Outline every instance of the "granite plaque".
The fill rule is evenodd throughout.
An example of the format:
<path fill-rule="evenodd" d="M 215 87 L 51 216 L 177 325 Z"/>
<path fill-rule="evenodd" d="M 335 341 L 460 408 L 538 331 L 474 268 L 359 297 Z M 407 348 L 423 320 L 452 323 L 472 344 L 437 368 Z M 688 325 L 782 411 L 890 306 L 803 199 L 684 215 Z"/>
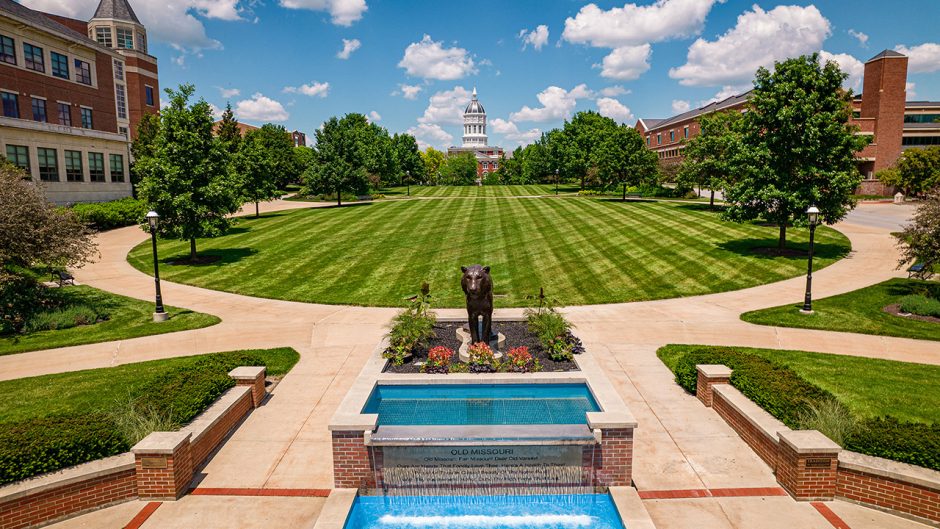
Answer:
<path fill-rule="evenodd" d="M 383 463 L 386 468 L 400 466 L 516 466 L 524 465 L 539 466 L 582 466 L 582 447 L 578 445 L 511 445 L 509 446 L 413 446 L 403 447 L 393 446 L 383 447 Z"/>

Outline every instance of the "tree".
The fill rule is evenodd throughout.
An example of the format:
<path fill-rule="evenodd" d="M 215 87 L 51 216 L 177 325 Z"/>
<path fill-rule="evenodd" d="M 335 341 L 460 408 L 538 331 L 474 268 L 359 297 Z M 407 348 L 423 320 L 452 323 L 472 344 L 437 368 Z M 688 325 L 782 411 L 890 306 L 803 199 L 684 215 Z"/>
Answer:
<path fill-rule="evenodd" d="M 622 125 L 607 134 L 604 138 L 593 150 L 591 164 L 597 168 L 599 177 L 606 187 L 621 186 L 623 191 L 622 200 L 626 201 L 626 189 L 628 185 L 639 185 L 645 183 L 655 183 L 658 175 L 658 157 L 656 153 L 646 148 L 644 138 L 634 128 Z"/>
<path fill-rule="evenodd" d="M 901 233 L 895 234 L 902 253 L 897 268 L 903 267 L 911 263 L 918 262 L 925 265 L 921 271 L 914 274 L 924 280 L 940 265 L 940 195 L 936 194 L 927 198 L 917 209 L 912 219 L 912 223 L 906 226 Z"/>
<path fill-rule="evenodd" d="M 559 168 L 559 162 L 552 157 L 550 145 L 557 145 L 562 132 L 559 128 L 542 134 L 540 139 L 524 148 L 521 166 L 523 178 L 526 182 L 550 183 L 555 181 L 555 170 Z M 565 174 L 562 169 L 562 178 Z"/>
<path fill-rule="evenodd" d="M 217 137 L 226 148 L 229 153 L 233 155 L 238 152 L 242 139 L 242 135 L 230 103 L 227 103 L 226 108 L 223 112 L 222 117 L 216 132 Z"/>
<path fill-rule="evenodd" d="M 302 175 L 309 169 L 318 163 L 317 153 L 315 149 L 305 146 L 296 146 L 293 152 L 295 160 L 300 175 Z"/>
<path fill-rule="evenodd" d="M 475 154 L 468 152 L 458 154 L 449 156 L 442 167 L 441 172 L 441 178 L 443 184 L 450 185 L 472 185 L 476 183 L 477 175 L 477 162 Z"/>
<path fill-rule="evenodd" d="M 140 179 L 140 175 L 137 169 L 136 161 L 141 158 L 153 155 L 153 145 L 156 137 L 159 131 L 160 121 L 159 114 L 144 113 L 138 125 L 136 139 L 132 142 L 131 147 L 132 162 L 130 167 L 131 175 L 131 181 L 134 186 L 134 190 L 136 195 L 136 186 Z"/>
<path fill-rule="evenodd" d="M 792 222 L 805 223 L 805 210 L 812 204 L 819 208 L 822 221 L 831 224 L 843 218 L 854 205 L 852 196 L 862 177 L 856 166 L 855 154 L 867 145 L 868 137 L 855 135 L 857 128 L 850 126 L 852 92 L 841 89 L 846 76 L 832 60 L 820 65 L 818 53 L 777 63 L 773 73 L 764 68 L 758 69 L 748 110 L 743 117 L 743 147 L 734 160 L 736 182 L 726 189 L 726 201 L 730 204 L 724 213 L 725 218 L 738 222 L 762 218 L 779 226 L 778 248 L 785 248 L 787 226 Z"/>
<path fill-rule="evenodd" d="M 274 184 L 279 189 L 285 188 L 287 184 L 299 181 L 303 171 L 299 164 L 295 154 L 295 145 L 289 132 L 282 126 L 268 123 L 262 126 L 259 130 L 255 132 L 268 158 L 269 167 Z"/>
<path fill-rule="evenodd" d="M 438 176 L 444 163 L 446 158 L 444 153 L 429 146 L 426 150 L 420 153 L 424 164 L 424 173 L 426 176 L 426 182 L 427 182 L 433 185 L 438 185 Z"/>
<path fill-rule="evenodd" d="M 882 183 L 896 187 L 906 195 L 915 196 L 922 196 L 940 188 L 940 145 L 923 149 L 909 149 L 905 151 L 896 163 L 896 167 L 879 171 L 877 176 Z"/>
<path fill-rule="evenodd" d="M 256 208 L 256 217 L 260 217 L 259 206 L 259 201 L 273 200 L 279 196 L 278 188 L 275 178 L 276 172 L 275 159 L 265 144 L 265 139 L 261 130 L 252 130 L 246 134 L 235 157 L 235 166 L 242 184 L 242 194 L 244 199 L 255 204 Z"/>
<path fill-rule="evenodd" d="M 425 172 L 425 165 L 418 148 L 417 142 L 414 137 L 408 134 L 395 134 L 392 138 L 392 145 L 395 163 L 398 174 L 398 181 L 402 184 L 411 184 L 423 179 Z"/>
<path fill-rule="evenodd" d="M 381 174 L 380 171 L 389 171 L 391 164 L 390 149 L 387 148 L 387 133 L 383 134 L 386 141 L 382 141 L 381 128 L 369 123 L 364 115 L 353 113 L 340 118 L 332 117 L 316 132 L 318 165 L 308 169 L 304 176 L 305 194 L 336 194 L 338 206 L 342 204 L 342 192 L 361 194 L 368 191 L 368 174 Z"/>
<path fill-rule="evenodd" d="M 715 188 L 720 189 L 733 182 L 734 161 L 741 149 L 743 114 L 734 110 L 702 115 L 699 120 L 700 134 L 689 140 L 683 151 L 684 159 L 679 169 L 677 184 L 680 188 L 691 188 L 695 185 L 708 187 L 710 191 L 710 206 L 714 206 Z"/>
<path fill-rule="evenodd" d="M 165 90 L 171 102 L 161 110 L 159 131 L 154 141 L 152 155 L 140 158 L 136 163 L 142 177 L 139 187 L 140 198 L 161 216 L 158 230 L 161 236 L 190 241 L 190 261 L 196 261 L 196 238 L 223 235 L 231 225 L 230 215 L 236 212 L 241 205 L 241 185 L 232 168 L 230 156 L 222 143 L 213 136 L 213 121 L 211 107 L 203 100 L 189 104 L 196 88 L 186 83 L 175 90 Z"/>
<path fill-rule="evenodd" d="M 618 125 L 613 119 L 605 117 L 594 111 L 583 111 L 575 114 L 571 120 L 565 122 L 560 134 L 550 134 L 548 146 L 552 165 L 552 172 L 559 168 L 561 177 L 567 179 L 572 178 L 580 180 L 580 189 L 585 189 L 587 179 L 595 165 L 594 150 L 599 146 L 604 138 L 618 129 Z"/>

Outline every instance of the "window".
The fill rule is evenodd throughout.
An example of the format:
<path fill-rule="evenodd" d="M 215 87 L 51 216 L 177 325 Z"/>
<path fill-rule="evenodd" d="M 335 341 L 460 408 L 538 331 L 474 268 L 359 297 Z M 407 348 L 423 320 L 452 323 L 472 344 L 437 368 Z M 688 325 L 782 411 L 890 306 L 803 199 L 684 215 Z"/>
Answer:
<path fill-rule="evenodd" d="M 940 123 L 940 114 L 906 114 L 904 117 L 904 123 Z"/>
<path fill-rule="evenodd" d="M 113 62 L 115 79 L 123 81 L 124 79 L 124 62 L 115 59 Z"/>
<path fill-rule="evenodd" d="M 43 48 L 24 43 L 24 59 L 26 68 L 40 72 L 44 72 L 44 61 Z"/>
<path fill-rule="evenodd" d="M 147 54 L 147 48 L 146 37 L 144 32 L 138 30 L 137 35 L 137 50 Z"/>
<path fill-rule="evenodd" d="M 109 48 L 113 47 L 112 38 L 111 27 L 97 27 L 96 30 L 96 39 L 98 43 Z"/>
<path fill-rule="evenodd" d="M 153 87 L 146 85 L 145 86 L 146 105 L 150 106 L 154 106 L 154 92 Z"/>
<path fill-rule="evenodd" d="M 39 172 L 40 180 L 44 181 L 55 182 L 59 181 L 59 178 L 57 162 L 57 153 L 55 149 L 43 148 L 38 148 L 37 150 L 39 165 Z"/>
<path fill-rule="evenodd" d="M 28 147 L 24 146 L 11 145 L 7 145 L 6 150 L 6 156 L 9 161 L 15 165 L 23 169 L 28 173 L 30 172 L 29 155 Z"/>
<path fill-rule="evenodd" d="M 646 138 L 646 145 L 649 146 L 650 146 L 651 142 L 651 139 L 648 135 Z"/>
<path fill-rule="evenodd" d="M 55 52 L 51 52 L 51 56 L 52 72 L 53 76 L 65 79 L 70 79 L 69 71 L 68 56 Z"/>
<path fill-rule="evenodd" d="M 119 133 L 125 137 L 125 138 L 129 138 L 128 128 L 126 127 L 119 127 Z"/>
<path fill-rule="evenodd" d="M 124 84 L 116 84 L 115 87 L 116 94 L 117 114 L 119 119 L 127 119 L 126 91 Z"/>
<path fill-rule="evenodd" d="M 70 182 L 79 182 L 83 181 L 82 153 L 79 151 L 64 150 L 65 158 L 66 179 Z"/>
<path fill-rule="evenodd" d="M 104 162 L 103 153 L 98 153 L 88 152 L 89 178 L 91 182 L 105 182 Z"/>
<path fill-rule="evenodd" d="M 660 133 L 661 134 L 657 134 L 657 145 L 661 145 L 662 143 L 662 134 Z"/>
<path fill-rule="evenodd" d="M 33 120 L 41 122 L 47 122 L 46 104 L 46 100 L 33 97 L 32 100 L 32 106 Z"/>
<path fill-rule="evenodd" d="M 675 133 L 674 131 L 670 131 L 670 142 L 673 143 L 675 142 Z"/>
<path fill-rule="evenodd" d="M 110 164 L 111 182 L 124 182 L 124 168 L 123 155 L 117 154 L 109 154 Z"/>
<path fill-rule="evenodd" d="M 117 47 L 124 49 L 134 49 L 133 32 L 131 29 L 121 28 L 117 28 L 116 33 Z"/>
<path fill-rule="evenodd" d="M 6 117 L 15 118 L 19 118 L 18 99 L 17 94 L 6 92 L 0 93 L 0 98 L 2 98 L 3 114 Z"/>
<path fill-rule="evenodd" d="M 74 62 L 76 71 L 76 80 L 80 83 L 88 85 L 92 85 L 91 71 L 89 63 L 82 61 L 76 58 Z"/>
<path fill-rule="evenodd" d="M 690 127 L 686 126 L 684 128 L 684 137 L 687 138 L 689 137 L 689 128 Z"/>
<path fill-rule="evenodd" d="M 910 137 L 902 137 L 902 146 L 927 146 L 940 145 L 940 136 L 914 136 Z"/>
<path fill-rule="evenodd" d="M 70 126 L 72 125 L 70 107 L 69 103 L 63 103 L 59 102 L 57 106 L 58 106 L 58 123 L 61 125 Z"/>
<path fill-rule="evenodd" d="M 93 113 L 92 109 L 81 107 L 80 109 L 81 121 L 81 128 L 92 129 L 93 127 Z"/>
<path fill-rule="evenodd" d="M 16 65 L 16 59 L 14 39 L 1 35 L 0 35 L 0 62 Z"/>
<path fill-rule="evenodd" d="M 860 119 L 861 117 L 861 112 L 859 111 L 853 111 L 852 114 L 852 118 L 855 119 Z M 905 123 L 906 121 L 906 115 L 905 117 Z"/>

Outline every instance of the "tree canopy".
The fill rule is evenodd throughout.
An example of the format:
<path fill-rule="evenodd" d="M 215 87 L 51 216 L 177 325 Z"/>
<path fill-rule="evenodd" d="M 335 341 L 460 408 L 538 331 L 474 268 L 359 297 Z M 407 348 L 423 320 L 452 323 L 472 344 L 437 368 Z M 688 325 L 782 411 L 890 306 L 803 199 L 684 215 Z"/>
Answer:
<path fill-rule="evenodd" d="M 419 152 L 417 142 L 413 136 L 406 134 L 395 134 L 391 140 L 396 171 L 399 184 L 410 184 L 425 180 L 426 173 L 426 169 L 424 161 Z"/>
<path fill-rule="evenodd" d="M 465 152 L 447 157 L 441 169 L 441 183 L 447 185 L 472 185 L 476 182 L 477 176 L 477 161 L 475 155 L 469 152 Z"/>
<path fill-rule="evenodd" d="M 424 175 L 426 175 L 425 182 L 435 185 L 439 183 L 438 181 L 441 170 L 446 158 L 444 153 L 429 146 L 426 150 L 420 153 L 424 166 Z"/>
<path fill-rule="evenodd" d="M 682 152 L 684 157 L 677 176 L 677 185 L 686 189 L 692 188 L 696 185 L 706 187 L 711 190 L 710 204 L 714 205 L 715 189 L 722 189 L 732 184 L 736 158 L 742 151 L 742 135 L 743 113 L 733 110 L 702 115 L 699 119 L 699 127 L 700 133 L 688 141 Z"/>
<path fill-rule="evenodd" d="M 634 128 L 622 124 L 606 134 L 600 142 L 593 150 L 590 162 L 592 166 L 596 167 L 598 176 L 603 184 L 607 187 L 621 186 L 622 190 L 622 198 L 626 199 L 626 186 L 634 186 L 642 184 L 657 184 L 658 168 L 658 157 L 656 153 L 646 148 L 644 139 Z"/>
<path fill-rule="evenodd" d="M 340 118 L 332 117 L 316 132 L 318 164 L 308 169 L 304 176 L 305 194 L 332 194 L 336 196 L 338 204 L 342 204 L 342 193 L 365 194 L 369 184 L 368 175 L 390 164 L 381 151 L 386 145 L 380 138 L 379 128 L 369 123 L 364 115 L 352 113 Z"/>
<path fill-rule="evenodd" d="M 234 165 L 242 185 L 242 195 L 245 200 L 255 203 L 256 217 L 259 216 L 259 202 L 274 199 L 280 195 L 276 181 L 277 168 L 276 163 L 277 157 L 271 153 L 266 144 L 264 136 L 261 130 L 253 130 L 246 133 L 234 158 Z"/>
<path fill-rule="evenodd" d="M 227 103 L 226 108 L 223 112 L 216 134 L 218 139 L 222 142 L 226 149 L 230 154 L 234 154 L 238 152 L 242 139 L 242 134 L 237 120 L 235 117 L 230 103 Z"/>
<path fill-rule="evenodd" d="M 940 146 L 935 146 L 923 149 L 907 149 L 898 160 L 894 168 L 878 172 L 878 177 L 883 183 L 897 187 L 903 194 L 911 196 L 923 196 L 940 188 Z"/>
<path fill-rule="evenodd" d="M 919 205 L 912 219 L 912 223 L 906 226 L 902 232 L 896 235 L 901 252 L 898 268 L 917 262 L 925 265 L 921 271 L 915 273 L 918 277 L 926 278 L 940 267 L 940 195 L 936 194 L 929 197 Z"/>

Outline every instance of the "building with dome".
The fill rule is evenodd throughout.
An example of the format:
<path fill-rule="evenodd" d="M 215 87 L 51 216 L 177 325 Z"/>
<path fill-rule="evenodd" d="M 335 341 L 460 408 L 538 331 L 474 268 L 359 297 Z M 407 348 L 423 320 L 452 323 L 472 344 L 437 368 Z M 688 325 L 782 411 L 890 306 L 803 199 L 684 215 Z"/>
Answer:
<path fill-rule="evenodd" d="M 484 107 L 478 100 L 476 88 L 473 88 L 472 97 L 463 114 L 463 128 L 462 143 L 460 147 L 453 146 L 448 149 L 448 156 L 456 155 L 467 152 L 473 153 L 477 160 L 477 176 L 482 180 L 488 174 L 494 172 L 498 169 L 500 160 L 504 153 L 501 147 L 488 145 L 486 114 Z"/>

